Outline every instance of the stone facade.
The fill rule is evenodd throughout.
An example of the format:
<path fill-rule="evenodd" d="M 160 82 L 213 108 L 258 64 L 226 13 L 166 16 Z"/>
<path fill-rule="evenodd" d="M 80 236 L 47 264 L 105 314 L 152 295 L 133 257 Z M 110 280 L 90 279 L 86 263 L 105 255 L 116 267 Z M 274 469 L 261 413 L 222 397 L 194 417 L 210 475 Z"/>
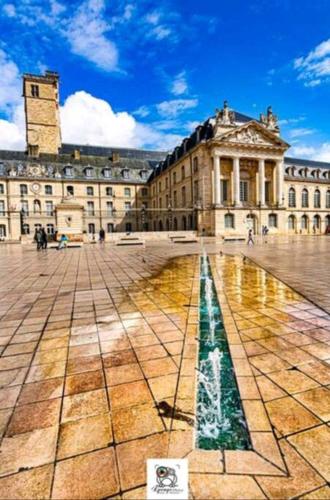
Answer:
<path fill-rule="evenodd" d="M 57 154 L 61 145 L 61 138 L 59 112 L 59 78 L 57 73 L 47 71 L 44 76 L 40 76 L 28 74 L 23 75 L 23 93 L 25 105 L 26 129 L 26 133 L 27 147 L 30 154 L 37 156 L 43 153 L 50 153 Z"/>
<path fill-rule="evenodd" d="M 262 226 L 268 226 L 270 233 L 324 233 L 330 225 L 330 164 L 284 157 L 290 145 L 281 139 L 277 119 L 270 108 L 257 120 L 231 110 L 225 101 L 223 108 L 201 125 L 171 153 L 149 151 L 62 144 L 58 111 L 59 80 L 56 73 L 46 72 L 44 76 L 24 75 L 24 93 L 26 117 L 27 152 L 0 151 L 0 239 L 30 241 L 37 226 L 43 225 L 49 234 L 67 232 L 74 239 L 93 239 L 100 229 L 104 228 L 109 238 L 114 233 L 141 231 L 158 232 L 195 230 L 200 234 L 228 237 L 245 236 L 250 227 L 257 234 L 261 234 Z"/>

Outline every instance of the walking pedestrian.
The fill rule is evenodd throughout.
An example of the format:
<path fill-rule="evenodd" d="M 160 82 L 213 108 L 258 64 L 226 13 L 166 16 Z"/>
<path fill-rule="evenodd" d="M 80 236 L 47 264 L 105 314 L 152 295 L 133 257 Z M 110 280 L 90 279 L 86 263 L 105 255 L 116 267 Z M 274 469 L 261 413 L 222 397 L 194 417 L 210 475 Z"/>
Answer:
<path fill-rule="evenodd" d="M 253 233 L 252 229 L 249 229 L 248 234 L 247 245 L 254 245 L 253 234 Z"/>
<path fill-rule="evenodd" d="M 47 235 L 47 234 L 44 228 L 41 229 L 42 239 L 42 249 L 47 249 L 48 242 Z"/>
<path fill-rule="evenodd" d="M 99 232 L 99 241 L 100 243 L 104 243 L 105 239 L 105 232 L 103 228 L 101 228 Z"/>
<path fill-rule="evenodd" d="M 42 248 L 43 240 L 42 232 L 41 232 L 40 228 L 39 228 L 35 230 L 35 232 L 34 239 L 37 245 L 37 251 L 38 251 Z"/>

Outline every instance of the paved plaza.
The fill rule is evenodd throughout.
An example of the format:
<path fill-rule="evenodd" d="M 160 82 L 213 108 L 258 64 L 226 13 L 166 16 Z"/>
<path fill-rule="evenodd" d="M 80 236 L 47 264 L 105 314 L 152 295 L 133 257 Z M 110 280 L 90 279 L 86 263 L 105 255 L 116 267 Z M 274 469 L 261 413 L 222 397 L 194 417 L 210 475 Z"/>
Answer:
<path fill-rule="evenodd" d="M 0 245 L 0 266 L 2 278 L 0 285 L 0 427 L 2 440 L 0 451 L 0 498 L 33 498 L 76 499 L 103 498 L 142 499 L 146 497 L 146 458 L 187 458 L 189 462 L 189 489 L 191 498 L 226 499 L 285 498 L 321 499 L 330 497 L 330 427 L 330 301 L 328 256 L 330 247 L 330 237 L 300 237 L 259 243 L 253 248 L 206 239 L 204 245 L 208 253 L 253 450 L 249 451 L 203 451 L 195 448 L 195 408 L 197 384 L 198 316 L 201 244 L 147 243 L 146 247 L 115 247 L 109 244 L 36 252 L 34 246 Z"/>

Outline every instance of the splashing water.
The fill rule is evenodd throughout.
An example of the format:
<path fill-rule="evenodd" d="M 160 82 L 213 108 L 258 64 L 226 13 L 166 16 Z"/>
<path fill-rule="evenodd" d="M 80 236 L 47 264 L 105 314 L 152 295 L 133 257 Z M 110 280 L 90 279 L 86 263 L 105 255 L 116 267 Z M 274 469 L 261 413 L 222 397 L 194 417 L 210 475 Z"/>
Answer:
<path fill-rule="evenodd" d="M 204 251 L 201 260 L 200 313 L 200 341 L 197 410 L 197 447 L 205 449 L 250 449 L 251 445 L 241 404 L 231 360 L 221 318 L 221 312 L 207 255 Z"/>

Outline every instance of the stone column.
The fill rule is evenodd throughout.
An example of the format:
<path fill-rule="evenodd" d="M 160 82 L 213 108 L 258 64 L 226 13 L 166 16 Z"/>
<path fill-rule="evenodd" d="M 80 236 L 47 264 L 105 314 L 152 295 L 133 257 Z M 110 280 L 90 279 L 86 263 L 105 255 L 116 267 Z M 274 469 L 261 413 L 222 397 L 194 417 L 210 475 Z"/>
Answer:
<path fill-rule="evenodd" d="M 276 163 L 276 200 L 280 206 L 283 204 L 283 199 L 282 201 L 283 195 L 284 175 L 283 165 L 283 161 L 281 160 L 277 160 Z"/>
<path fill-rule="evenodd" d="M 220 156 L 216 154 L 214 157 L 214 200 L 215 206 L 219 206 L 221 204 L 220 175 Z"/>
<path fill-rule="evenodd" d="M 260 205 L 263 206 L 265 205 L 265 160 L 263 159 L 259 159 L 258 162 L 259 183 L 259 197 L 258 195 Z"/>
<path fill-rule="evenodd" d="M 240 196 L 240 158 L 238 157 L 234 157 L 233 160 L 233 170 L 234 190 L 234 199 L 236 207 L 241 205 Z"/>

